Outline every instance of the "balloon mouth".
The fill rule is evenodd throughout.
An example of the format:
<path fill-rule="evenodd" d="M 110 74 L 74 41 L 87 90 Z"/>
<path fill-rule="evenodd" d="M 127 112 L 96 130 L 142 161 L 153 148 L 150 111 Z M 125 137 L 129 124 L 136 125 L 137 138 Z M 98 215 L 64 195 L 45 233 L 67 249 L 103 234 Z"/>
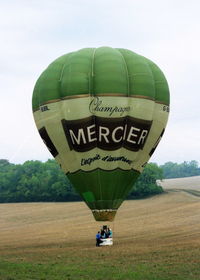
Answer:
<path fill-rule="evenodd" d="M 117 210 L 115 209 L 100 209 L 102 210 L 94 209 L 96 210 L 92 210 L 93 215 L 96 221 L 113 221 L 115 217 Z"/>

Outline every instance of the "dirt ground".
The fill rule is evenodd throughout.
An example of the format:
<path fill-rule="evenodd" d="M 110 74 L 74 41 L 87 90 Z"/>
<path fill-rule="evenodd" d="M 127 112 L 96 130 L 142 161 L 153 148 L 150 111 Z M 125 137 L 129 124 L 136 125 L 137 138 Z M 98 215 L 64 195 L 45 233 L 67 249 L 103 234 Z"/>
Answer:
<path fill-rule="evenodd" d="M 192 252 L 200 247 L 200 197 L 182 190 L 185 185 L 175 178 L 174 190 L 171 184 L 172 180 L 163 182 L 167 191 L 163 194 L 147 199 L 132 201 L 125 201 L 118 211 L 115 221 L 109 224 L 114 233 L 114 247 L 108 249 L 111 257 L 113 258 L 119 254 L 129 255 L 136 259 L 145 259 L 145 255 L 163 254 L 178 254 L 183 251 L 187 252 L 188 248 Z M 0 204 L 0 256 L 9 260 L 20 258 L 24 260 L 31 261 L 37 259 L 44 260 L 52 255 L 57 257 L 67 253 L 72 256 L 95 250 L 95 235 L 102 223 L 95 222 L 90 210 L 82 203 L 73 202 L 75 203 L 26 203 Z M 190 185 L 187 178 L 187 189 L 191 189 L 194 183 L 194 189 L 200 188 L 200 184 L 193 177 Z"/>

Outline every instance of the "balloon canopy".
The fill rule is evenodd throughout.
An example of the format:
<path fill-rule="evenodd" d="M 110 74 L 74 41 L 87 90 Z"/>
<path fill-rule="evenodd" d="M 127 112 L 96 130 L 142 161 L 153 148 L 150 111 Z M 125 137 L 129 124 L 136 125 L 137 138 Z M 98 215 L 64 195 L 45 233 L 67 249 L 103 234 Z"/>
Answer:
<path fill-rule="evenodd" d="M 52 62 L 39 78 L 34 89 L 32 103 L 35 121 L 40 135 L 44 142 L 80 195 L 92 211 L 96 220 L 109 221 L 113 220 L 117 210 L 131 189 L 145 165 L 153 153 L 163 134 L 166 126 L 169 110 L 169 91 L 167 82 L 161 70 L 150 60 L 127 49 L 116 49 L 108 47 L 87 48 L 64 55 Z"/>

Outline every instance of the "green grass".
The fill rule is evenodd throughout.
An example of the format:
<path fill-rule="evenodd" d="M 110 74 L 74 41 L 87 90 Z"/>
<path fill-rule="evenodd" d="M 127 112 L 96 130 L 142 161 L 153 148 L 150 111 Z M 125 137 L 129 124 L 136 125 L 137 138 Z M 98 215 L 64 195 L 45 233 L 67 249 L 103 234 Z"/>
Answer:
<path fill-rule="evenodd" d="M 111 279 L 122 280 L 127 280 L 131 279 L 140 280 L 170 280 L 174 279 L 179 280 L 188 280 L 199 279 L 199 270 L 196 265 L 188 267 L 180 265 L 176 267 L 172 267 L 169 265 L 157 264 L 159 265 L 143 264 L 134 264 L 131 266 L 124 266 L 108 264 L 96 264 L 92 263 L 85 265 L 80 266 L 76 264 L 70 266 L 66 264 L 62 263 L 36 264 L 26 263 L 22 263 L 0 262 L 0 279 L 3 280 L 60 280 L 95 279 L 100 280 L 104 279 L 107 280 Z"/>
<path fill-rule="evenodd" d="M 199 263 L 192 260 L 191 262 L 191 251 L 187 256 L 187 252 L 169 253 L 164 254 L 157 252 L 153 254 L 146 255 L 136 259 L 133 255 L 124 255 L 113 258 L 109 258 L 109 252 L 104 249 L 106 248 L 99 248 L 98 252 L 95 248 L 94 252 L 87 252 L 85 258 L 84 255 L 77 254 L 77 258 L 74 253 L 70 258 L 69 252 L 59 256 L 55 256 L 55 260 L 52 260 L 53 256 L 47 257 L 43 262 L 33 261 L 23 261 L 16 257 L 11 261 L 0 260 L 0 280 L 76 280 L 80 279 L 89 280 L 130 280 L 190 280 L 200 280 L 200 268 Z M 181 254 L 184 254 L 185 258 L 179 261 Z M 196 255 L 196 251 L 192 253 Z"/>

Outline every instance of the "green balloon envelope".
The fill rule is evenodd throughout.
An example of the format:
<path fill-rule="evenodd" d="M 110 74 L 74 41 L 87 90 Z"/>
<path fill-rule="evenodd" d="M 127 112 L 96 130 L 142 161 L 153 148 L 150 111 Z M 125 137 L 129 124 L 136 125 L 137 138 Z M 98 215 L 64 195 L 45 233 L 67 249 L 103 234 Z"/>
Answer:
<path fill-rule="evenodd" d="M 127 195 L 154 151 L 163 135 L 167 123 L 169 111 L 169 92 L 168 85 L 163 73 L 152 61 L 129 50 L 106 47 L 99 48 L 86 48 L 62 56 L 49 65 L 47 69 L 42 73 L 35 85 L 32 101 L 34 117 L 40 135 L 49 149 L 80 195 L 92 211 L 96 220 L 109 221 L 113 220 L 117 210 Z"/>

